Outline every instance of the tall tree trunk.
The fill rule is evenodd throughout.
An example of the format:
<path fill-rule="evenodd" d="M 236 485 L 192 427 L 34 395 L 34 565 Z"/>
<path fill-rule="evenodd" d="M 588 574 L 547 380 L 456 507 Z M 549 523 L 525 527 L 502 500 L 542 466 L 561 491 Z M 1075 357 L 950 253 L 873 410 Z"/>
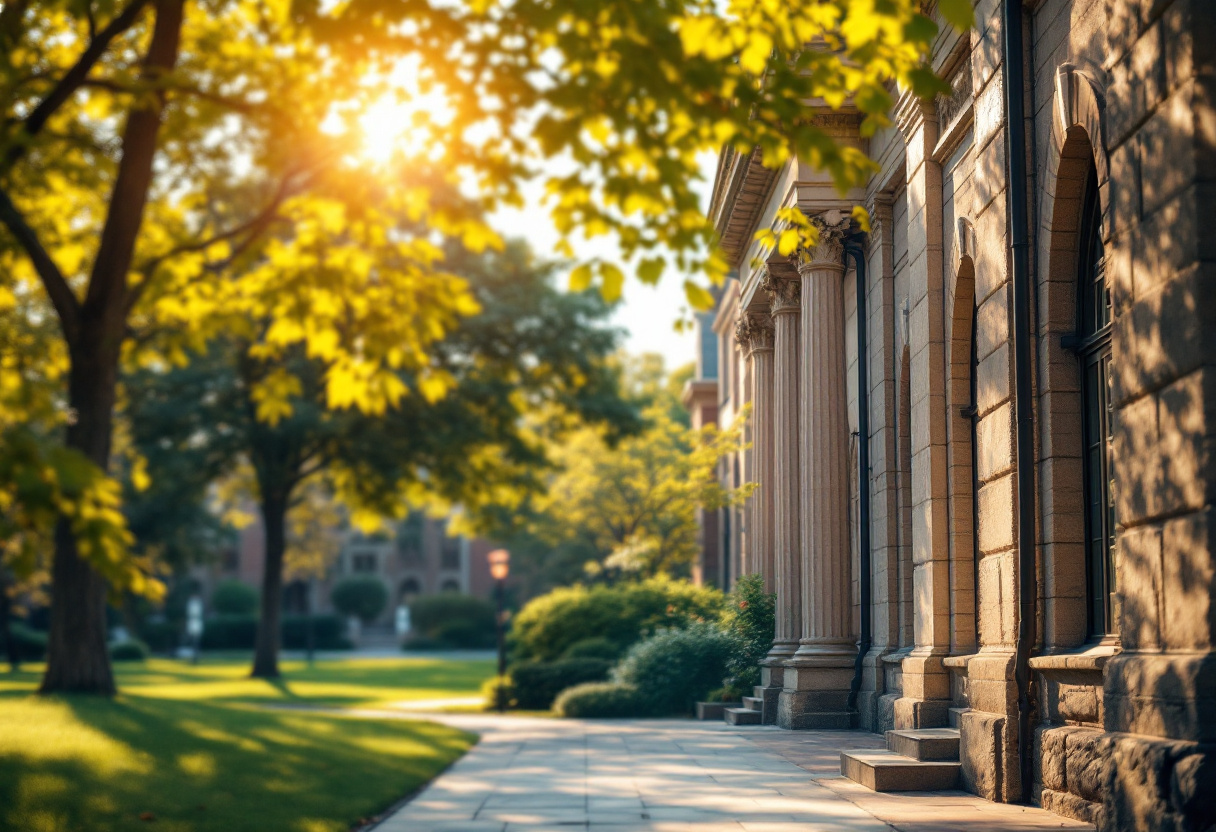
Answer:
<path fill-rule="evenodd" d="M 76 420 L 68 427 L 66 445 L 82 452 L 104 471 L 108 470 L 120 353 L 127 326 L 128 278 L 152 180 L 154 161 L 165 96 L 144 97 L 132 108 L 123 131 L 122 152 L 84 302 L 79 304 L 61 276 L 48 282 L 48 291 L 60 290 L 53 294 L 69 348 L 69 403 Z M 104 579 L 80 556 L 78 544 L 67 520 L 61 520 L 56 527 L 54 563 L 52 569 L 52 606 L 47 669 L 39 691 L 114 694 L 115 687 L 105 641 L 105 608 L 107 589 Z M 185 0 L 157 0 L 155 23 L 141 75 L 154 81 L 173 70 L 178 56 Z"/>
<path fill-rule="evenodd" d="M 48 641 L 47 669 L 40 688 L 41 692 L 74 692 L 114 695 L 115 686 L 107 649 L 105 612 L 107 593 L 106 581 L 80 556 L 75 536 L 67 520 L 62 518 L 55 528 L 50 631 Z M 67 432 L 67 445 L 80 451 L 103 470 L 107 470 L 110 453 L 121 333 L 108 336 L 104 324 L 94 321 L 85 325 L 81 337 L 71 351 L 71 367 L 69 377 L 69 400 L 76 415 Z"/>
<path fill-rule="evenodd" d="M 10 626 L 11 608 L 11 603 L 9 595 L 10 582 L 4 572 L 0 569 L 0 636 L 3 640 L 7 659 L 10 666 L 10 672 L 15 673 L 19 671 L 21 656 Z"/>
<path fill-rule="evenodd" d="M 261 595 L 261 607 L 252 673 L 255 678 L 279 678 L 278 659 L 280 637 L 283 576 L 286 539 L 285 521 L 288 501 L 284 496 L 264 497 L 261 503 L 261 509 L 265 531 L 265 557 Z"/>

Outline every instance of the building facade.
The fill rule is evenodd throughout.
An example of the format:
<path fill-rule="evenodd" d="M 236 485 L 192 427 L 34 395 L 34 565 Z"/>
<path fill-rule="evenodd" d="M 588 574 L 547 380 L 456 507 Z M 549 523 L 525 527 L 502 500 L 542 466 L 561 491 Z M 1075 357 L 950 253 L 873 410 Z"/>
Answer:
<path fill-rule="evenodd" d="M 864 139 L 856 114 L 809 106 L 807 118 L 876 159 L 881 169 L 865 187 L 841 197 L 825 175 L 795 162 L 771 171 L 754 154 L 722 153 L 710 210 L 737 276 L 721 295 L 713 328 L 720 337 L 718 416 L 750 402 L 750 447 L 722 471 L 760 485 L 737 521 L 738 546 L 719 550 L 728 570 L 763 573 L 778 602 L 777 638 L 764 665 L 764 718 L 791 729 L 858 727 L 873 731 L 957 727 L 961 785 L 993 801 L 1030 801 L 1105 829 L 1206 830 L 1216 825 L 1216 375 L 1216 253 L 1208 227 L 1216 215 L 1216 4 L 1203 0 L 1043 0 L 1008 9 L 995 0 L 979 0 L 974 30 L 961 34 L 943 26 L 933 58 L 952 91 L 932 102 L 901 96 L 892 127 Z M 787 258 L 758 248 L 753 235 L 796 204 L 819 228 L 819 246 Z M 848 219 L 854 204 L 869 209 L 868 234 Z"/>

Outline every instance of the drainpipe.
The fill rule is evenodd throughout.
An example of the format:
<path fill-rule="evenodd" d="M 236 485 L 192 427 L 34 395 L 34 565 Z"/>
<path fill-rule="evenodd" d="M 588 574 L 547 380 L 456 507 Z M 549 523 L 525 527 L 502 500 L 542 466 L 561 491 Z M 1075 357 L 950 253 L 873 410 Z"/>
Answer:
<path fill-rule="evenodd" d="M 869 411 L 866 283 L 866 262 L 864 250 L 856 240 L 846 243 L 846 258 L 851 257 L 854 265 L 856 280 L 857 308 L 858 446 L 859 487 L 858 504 L 859 526 L 858 532 L 860 607 L 860 635 L 849 701 L 850 711 L 856 708 L 861 684 L 864 658 L 870 649 L 872 640 L 871 631 L 871 551 L 869 462 Z"/>
<path fill-rule="evenodd" d="M 1013 288 L 1014 405 L 1016 424 L 1016 454 L 1018 513 L 1018 552 L 1017 577 L 1019 618 L 1015 654 L 1015 679 L 1018 694 L 1019 750 L 1023 802 L 1030 803 L 1033 778 L 1031 704 L 1029 657 L 1035 643 L 1037 604 L 1033 409 L 1030 301 L 1027 145 L 1025 136 L 1024 65 L 1022 0 L 1003 0 L 1003 15 L 1005 119 L 1010 248 Z"/>

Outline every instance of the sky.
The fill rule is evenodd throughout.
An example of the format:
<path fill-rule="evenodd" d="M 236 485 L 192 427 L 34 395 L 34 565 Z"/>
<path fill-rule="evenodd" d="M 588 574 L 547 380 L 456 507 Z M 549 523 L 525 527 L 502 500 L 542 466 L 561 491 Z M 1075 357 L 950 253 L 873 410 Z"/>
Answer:
<path fill-rule="evenodd" d="M 645 285 L 633 277 L 630 269 L 624 268 L 627 278 L 622 301 L 615 313 L 613 323 L 625 331 L 624 350 L 636 354 L 650 352 L 662 355 L 669 372 L 696 359 L 696 334 L 691 327 L 678 333 L 673 326 L 678 319 L 689 319 L 689 309 L 682 286 L 684 276 L 668 271 L 657 286 Z M 539 255 L 552 255 L 560 236 L 550 221 L 548 211 L 540 200 L 540 187 L 529 187 L 525 189 L 526 207 L 520 210 L 502 210 L 491 219 L 494 227 L 507 237 L 523 237 Z M 617 260 L 615 245 L 607 238 L 598 238 L 588 243 L 571 243 L 577 253 Z M 703 210 L 707 208 L 717 162 L 715 154 L 706 154 L 700 161 L 704 179 L 700 186 Z"/>

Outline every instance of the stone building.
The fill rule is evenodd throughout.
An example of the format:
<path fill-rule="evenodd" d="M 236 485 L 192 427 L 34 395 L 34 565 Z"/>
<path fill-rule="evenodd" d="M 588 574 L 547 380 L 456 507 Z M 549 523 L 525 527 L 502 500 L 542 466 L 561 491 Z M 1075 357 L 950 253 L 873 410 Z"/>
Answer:
<path fill-rule="evenodd" d="M 1208 0 L 1049 0 L 1021 5 L 979 0 L 976 29 L 961 34 L 943 26 L 933 60 L 953 91 L 930 103 L 902 95 L 891 128 L 863 139 L 854 114 L 809 106 L 807 117 L 876 160 L 881 168 L 863 189 L 840 196 L 824 175 L 797 163 L 766 170 L 756 154 L 722 153 L 709 209 L 737 275 L 721 296 L 713 328 L 722 341 L 717 408 L 752 405 L 751 444 L 736 466 L 760 487 L 737 521 L 739 543 L 728 570 L 763 573 L 778 599 L 777 636 L 747 717 L 794 729 L 855 727 L 888 734 L 890 753 L 844 755 L 844 772 L 879 788 L 940 779 L 996 801 L 1029 801 L 1107 829 L 1206 830 L 1216 826 L 1216 511 L 1216 233 L 1216 115 L 1216 4 Z M 773 226 L 778 208 L 796 204 L 815 219 L 820 245 L 788 259 L 758 249 L 754 232 Z M 867 207 L 873 224 L 867 235 L 846 219 L 855 204 Z M 916 762 L 954 756 L 949 766 Z"/>

